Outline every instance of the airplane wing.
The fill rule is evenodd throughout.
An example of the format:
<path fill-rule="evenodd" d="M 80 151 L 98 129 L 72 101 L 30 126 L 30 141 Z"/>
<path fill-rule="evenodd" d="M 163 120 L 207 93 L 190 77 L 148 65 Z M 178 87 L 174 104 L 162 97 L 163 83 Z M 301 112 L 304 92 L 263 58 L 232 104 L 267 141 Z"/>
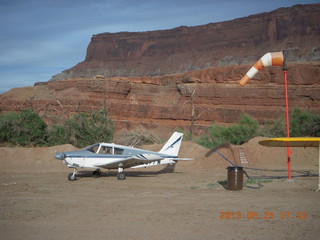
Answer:
<path fill-rule="evenodd" d="M 286 146 L 295 147 L 318 147 L 320 142 L 320 138 L 318 137 L 292 137 L 288 138 L 282 137 L 284 138 L 275 138 L 267 139 L 259 141 L 259 144 L 264 146 L 273 147 L 288 147 Z"/>
<path fill-rule="evenodd" d="M 108 160 L 104 163 L 94 164 L 95 167 L 99 167 L 109 169 L 116 168 L 122 163 L 124 168 L 127 168 L 138 165 L 145 164 L 156 161 L 159 161 L 163 159 L 163 158 L 157 155 L 153 154 L 138 154 L 140 155 L 132 156 L 125 158 L 112 159 Z"/>
<path fill-rule="evenodd" d="M 289 147 L 287 146 L 294 147 L 318 147 L 319 149 L 319 179 L 318 188 L 316 192 L 320 191 L 320 137 L 293 137 L 289 138 L 277 138 L 267 139 L 260 141 L 259 140 L 259 144 L 264 146 L 271 147 Z M 288 172 L 291 171 L 288 168 Z"/>

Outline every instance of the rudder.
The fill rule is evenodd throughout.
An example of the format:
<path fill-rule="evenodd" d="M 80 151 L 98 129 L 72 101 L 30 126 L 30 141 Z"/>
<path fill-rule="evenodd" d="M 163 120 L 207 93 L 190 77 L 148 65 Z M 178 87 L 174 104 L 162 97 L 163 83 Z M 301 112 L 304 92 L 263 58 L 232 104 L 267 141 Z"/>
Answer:
<path fill-rule="evenodd" d="M 179 153 L 180 148 L 183 137 L 183 133 L 175 132 L 174 132 L 172 136 L 170 138 L 162 148 L 159 152 L 160 153 L 169 154 L 167 155 L 175 156 L 177 157 Z"/>

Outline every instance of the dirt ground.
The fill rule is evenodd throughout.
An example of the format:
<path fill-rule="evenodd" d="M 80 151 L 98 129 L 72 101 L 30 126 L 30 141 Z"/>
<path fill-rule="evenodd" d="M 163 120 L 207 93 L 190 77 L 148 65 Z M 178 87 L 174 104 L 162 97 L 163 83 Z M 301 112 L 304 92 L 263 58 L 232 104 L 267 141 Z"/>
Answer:
<path fill-rule="evenodd" d="M 116 171 L 104 171 L 101 178 L 92 178 L 90 171 L 84 171 L 80 179 L 73 182 L 67 181 L 67 174 L 72 171 L 61 162 L 53 158 L 54 151 L 68 151 L 76 149 L 70 145 L 45 148 L 0 148 L 0 239 L 154 239 L 291 239 L 318 239 L 320 232 L 320 192 L 316 192 L 318 185 L 318 148 L 294 148 L 292 158 L 294 182 L 287 182 L 286 148 L 269 148 L 258 145 L 259 137 L 243 145 L 249 163 L 242 165 L 249 176 L 255 180 L 238 191 L 226 190 L 227 168 L 230 164 L 217 153 L 190 142 L 183 142 L 180 157 L 192 157 L 194 161 L 180 162 L 174 166 L 157 167 L 140 170 L 126 170 L 127 178 L 123 181 L 116 180 Z M 227 159 L 240 165 L 239 154 L 239 146 L 224 145 L 218 149 Z M 160 144 L 146 147 L 151 150 L 160 150 Z M 244 183 L 248 180 L 244 175 Z"/>

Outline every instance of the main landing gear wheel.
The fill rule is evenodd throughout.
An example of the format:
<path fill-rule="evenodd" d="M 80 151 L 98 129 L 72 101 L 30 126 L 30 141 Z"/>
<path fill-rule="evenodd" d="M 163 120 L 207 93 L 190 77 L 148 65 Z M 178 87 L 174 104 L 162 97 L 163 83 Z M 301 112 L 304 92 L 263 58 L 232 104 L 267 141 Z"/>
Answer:
<path fill-rule="evenodd" d="M 92 174 L 94 178 L 99 178 L 101 175 L 101 171 L 98 169 L 94 171 L 93 172 Z"/>
<path fill-rule="evenodd" d="M 76 175 L 74 173 L 70 173 L 68 176 L 68 180 L 70 181 L 74 181 L 77 180 Z"/>
<path fill-rule="evenodd" d="M 123 172 L 119 172 L 117 175 L 117 179 L 119 180 L 123 180 L 127 177 L 125 177 L 125 173 Z"/>
<path fill-rule="evenodd" d="M 125 173 L 124 172 L 123 173 L 124 169 L 123 163 L 120 163 L 118 167 L 117 179 L 119 180 L 123 180 L 127 177 L 125 177 Z"/>

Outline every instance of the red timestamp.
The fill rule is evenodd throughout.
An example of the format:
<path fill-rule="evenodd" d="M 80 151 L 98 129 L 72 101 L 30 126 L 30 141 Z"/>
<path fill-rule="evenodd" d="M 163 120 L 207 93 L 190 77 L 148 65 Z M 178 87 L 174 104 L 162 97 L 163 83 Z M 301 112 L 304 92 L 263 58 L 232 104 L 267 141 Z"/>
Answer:
<path fill-rule="evenodd" d="M 238 219 L 236 220 L 245 219 L 263 219 L 267 220 L 276 219 L 308 219 L 307 213 L 302 211 L 292 212 L 285 211 L 281 212 L 265 211 L 267 212 L 247 211 L 249 212 L 233 211 L 228 211 L 224 212 L 220 212 L 220 219 Z"/>

